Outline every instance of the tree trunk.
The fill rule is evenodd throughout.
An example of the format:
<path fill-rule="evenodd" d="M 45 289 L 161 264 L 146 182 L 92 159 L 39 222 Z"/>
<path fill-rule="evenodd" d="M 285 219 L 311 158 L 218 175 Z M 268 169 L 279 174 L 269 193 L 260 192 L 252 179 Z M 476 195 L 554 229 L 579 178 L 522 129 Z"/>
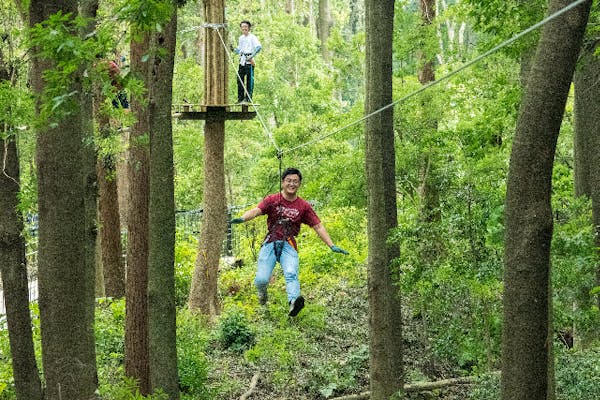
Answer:
<path fill-rule="evenodd" d="M 82 154 L 83 162 L 83 182 L 85 194 L 84 202 L 85 206 L 85 230 L 86 270 L 89 275 L 85 281 L 90 286 L 87 291 L 94 293 L 94 300 L 96 296 L 96 251 L 98 226 L 97 222 L 98 218 L 97 200 L 98 198 L 96 164 L 96 152 L 94 142 L 94 99 L 93 85 L 84 85 L 81 92 L 81 110 L 80 117 L 82 122 L 83 144 Z M 81 16 L 88 18 L 88 24 L 81 28 L 80 36 L 84 38 L 95 30 L 98 5 L 98 0 L 80 0 L 79 3 Z M 90 61 L 81 65 L 82 74 L 94 67 Z M 95 317 L 93 308 L 89 318 L 93 321 Z"/>
<path fill-rule="evenodd" d="M 117 177 L 117 156 L 111 153 L 98 158 L 94 153 L 94 170 L 96 174 L 97 196 L 94 200 L 93 206 L 99 221 L 98 228 L 99 234 L 94 243 L 99 252 L 99 256 L 95 257 L 97 269 L 96 277 L 100 277 L 96 285 L 96 293 L 113 298 L 121 298 L 125 296 L 125 272 L 122 251 L 120 213 L 118 200 Z M 118 133 L 111 131 L 110 117 L 100 109 L 105 99 L 100 86 L 94 85 L 94 100 L 93 114 L 98 125 L 99 136 L 104 139 Z M 95 17 L 98 5 L 97 0 L 88 0 L 87 4 L 89 9 L 88 14 Z"/>
<path fill-rule="evenodd" d="M 12 127 L 5 125 L 0 137 L 0 272 L 6 307 L 6 321 L 8 330 L 14 381 L 17 400 L 41 400 L 42 396 L 41 382 L 35 356 L 29 306 L 28 281 L 26 259 L 26 244 L 22 235 L 23 225 L 22 214 L 18 211 L 20 174 L 19 161 L 16 139 L 10 132 Z M 6 63 L 0 49 L 0 82 L 9 82 L 11 78 L 12 65 Z"/>
<path fill-rule="evenodd" d="M 574 162 L 575 196 L 592 196 L 591 181 L 594 177 L 590 172 L 598 152 L 594 148 L 590 148 L 595 136 L 599 136 L 597 131 L 600 124 L 600 88 L 595 84 L 589 84 L 600 80 L 600 62 L 595 54 L 596 46 L 584 46 L 580 60 L 580 65 L 574 75 Z"/>
<path fill-rule="evenodd" d="M 394 137 L 393 124 L 393 109 L 389 108 L 366 120 L 365 135 L 366 179 L 368 183 L 368 243 L 369 247 L 368 268 L 370 349 L 370 378 L 371 400 L 387 400 L 403 387 L 402 346 L 400 296 L 398 288 L 394 283 L 394 273 L 392 269 L 392 260 L 400 255 L 397 245 L 388 245 L 386 240 L 390 230 L 397 226 Z M 365 113 L 368 114 L 392 102 L 392 37 L 394 9 L 394 1 L 366 0 L 366 90 Z"/>
<path fill-rule="evenodd" d="M 421 201 L 420 220 L 425 223 L 439 222 L 441 219 L 441 214 L 439 210 L 439 194 L 436 173 L 436 163 L 435 156 L 430 149 L 424 149 L 419 170 L 420 182 L 418 192 Z M 421 49 L 418 56 L 420 60 L 420 68 L 417 73 L 419 81 L 423 86 L 435 81 L 435 73 L 434 66 L 435 54 L 427 54 L 427 49 Z M 431 104 L 435 104 L 431 100 L 429 94 L 425 93 L 421 102 L 421 113 L 423 117 L 423 123 L 424 135 L 428 135 L 434 133 L 437 129 L 438 124 L 437 120 L 431 111 Z M 421 14 L 421 20 L 423 25 L 428 26 L 432 24 L 436 15 L 435 0 L 420 0 L 419 5 L 419 10 Z M 441 244 L 437 243 L 431 247 L 439 248 Z M 433 254 L 429 254 L 428 257 L 432 258 Z"/>
<path fill-rule="evenodd" d="M 6 320 L 8 329 L 15 388 L 17 400 L 42 400 L 41 384 L 34 351 L 29 304 L 27 269 L 25 254 L 25 242 L 22 235 L 23 225 L 22 216 L 17 209 L 19 189 L 19 165 L 16 141 L 14 137 L 10 137 L 4 140 L 0 138 L 0 157 L 2 167 L 0 171 L 0 272 L 2 279 L 2 286 L 6 303 Z"/>
<path fill-rule="evenodd" d="M 330 5 L 329 0 L 319 0 L 319 11 L 317 25 L 317 32 L 321 45 L 321 54 L 323 59 L 328 62 L 331 58 L 331 54 L 328 47 L 327 42 L 329 38 L 332 25 Z"/>
<path fill-rule="evenodd" d="M 580 61 L 580 65 L 574 76 L 575 91 L 574 89 L 575 141 L 574 145 L 575 159 L 575 196 L 587 195 L 591 197 L 592 204 L 593 224 L 595 232 L 594 238 L 596 251 L 596 280 L 586 287 L 600 286 L 600 245 L 600 156 L 598 152 L 600 145 L 600 87 L 597 83 L 600 79 L 600 62 L 597 55 L 598 43 L 585 47 Z M 596 296 L 597 304 L 600 308 L 600 295 Z"/>
<path fill-rule="evenodd" d="M 103 273 L 104 289 L 105 296 L 113 298 L 122 298 L 125 294 L 125 270 L 123 261 L 121 237 L 121 229 L 118 198 L 117 177 L 117 155 L 109 154 L 97 159 L 98 188 L 99 196 L 98 203 L 101 265 Z M 111 134 L 108 117 L 97 114 L 97 120 L 101 137 L 106 137 Z"/>
<path fill-rule="evenodd" d="M 226 200 L 224 170 L 224 151 L 225 125 L 223 120 L 207 120 L 204 127 L 205 139 L 204 146 L 204 182 L 203 217 L 199 247 L 189 299 L 190 308 L 197 309 L 205 315 L 214 316 L 221 312 L 217 294 L 217 284 L 220 255 L 225 234 L 226 226 Z M 205 91 L 206 95 L 205 100 L 206 104 L 225 104 L 227 93 L 227 69 L 225 53 L 216 32 L 207 31 L 206 40 Z M 204 16 L 206 21 L 221 23 L 225 21 L 223 0 L 204 0 Z"/>
<path fill-rule="evenodd" d="M 93 273 L 88 262 L 86 231 L 86 193 L 84 169 L 84 129 L 80 115 L 80 98 L 75 97 L 69 114 L 63 117 L 54 117 L 56 125 L 46 124 L 38 131 L 36 154 L 38 171 L 39 241 L 38 263 L 39 301 L 42 337 L 42 355 L 46 385 L 45 399 L 50 400 L 71 400 L 94 399 L 97 386 L 97 376 L 95 358 Z M 77 2 L 70 0 L 49 2 L 34 0 L 30 4 L 30 23 L 32 27 L 60 10 L 64 14 L 77 15 Z M 56 67 L 53 61 L 34 55 L 31 81 L 36 94 L 40 96 L 46 88 L 43 72 Z M 81 71 L 73 73 L 74 79 L 65 90 L 69 93 L 81 93 Z"/>
<path fill-rule="evenodd" d="M 177 21 L 177 8 L 173 7 L 172 17 L 161 32 L 156 34 L 156 42 L 159 47 L 152 66 L 149 83 L 150 97 L 149 107 L 150 121 L 150 173 L 149 218 L 148 296 L 149 320 L 150 376 L 153 393 L 160 389 L 169 396 L 170 400 L 179 400 L 176 335 L 175 274 L 174 268 L 175 228 L 174 173 L 171 111 L 173 74 Z"/>
<path fill-rule="evenodd" d="M 358 0 L 350 0 L 350 10 L 349 21 L 350 31 L 353 36 L 360 31 L 362 27 L 361 24 L 363 20 L 364 14 L 361 5 L 362 2 Z"/>
<path fill-rule="evenodd" d="M 558 135 L 566 102 L 590 8 L 592 1 L 588 1 L 545 25 L 534 57 L 517 124 L 507 181 L 504 289 L 503 301 L 504 315 L 502 354 L 502 398 L 508 400 L 545 400 L 553 395 L 549 392 L 549 344 L 550 249 L 553 227 L 551 203 L 551 187 L 552 169 Z M 567 6 L 572 1 L 562 0 L 552 0 L 548 6 L 551 13 Z"/>
<path fill-rule="evenodd" d="M 149 118 L 148 111 L 141 101 L 132 96 L 131 109 L 137 120 L 130 130 L 129 162 L 128 167 L 129 204 L 127 216 L 128 238 L 127 258 L 126 301 L 125 362 L 125 374 L 138 382 L 141 394 L 146 395 L 150 393 L 148 326 L 148 301 L 147 297 L 148 279 L 148 233 L 149 179 L 149 148 L 148 144 Z M 139 41 L 132 38 L 130 50 L 130 70 L 133 75 L 145 83 L 145 87 L 148 87 L 149 62 L 143 60 L 150 50 L 150 34 L 133 27 L 133 38 L 139 37 Z"/>

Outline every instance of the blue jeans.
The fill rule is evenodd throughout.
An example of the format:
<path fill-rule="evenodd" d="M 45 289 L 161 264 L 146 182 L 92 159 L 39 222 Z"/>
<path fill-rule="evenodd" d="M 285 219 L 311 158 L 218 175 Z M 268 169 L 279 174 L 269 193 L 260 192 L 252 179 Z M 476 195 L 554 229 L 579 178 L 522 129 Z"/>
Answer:
<path fill-rule="evenodd" d="M 282 268 L 286 284 L 286 289 L 288 301 L 294 301 L 300 294 L 300 285 L 298 277 L 299 263 L 298 253 L 288 242 L 284 242 L 284 244 L 279 261 Z M 254 283 L 258 291 L 265 293 L 267 289 L 273 270 L 277 261 L 274 242 L 263 244 L 259 252 L 258 259 L 258 267 Z"/>

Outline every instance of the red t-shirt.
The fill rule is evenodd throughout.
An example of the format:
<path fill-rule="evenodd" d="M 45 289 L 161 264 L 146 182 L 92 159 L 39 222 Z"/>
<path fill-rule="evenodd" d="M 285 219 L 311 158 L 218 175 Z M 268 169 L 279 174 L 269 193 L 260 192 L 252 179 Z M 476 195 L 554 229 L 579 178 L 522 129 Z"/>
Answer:
<path fill-rule="evenodd" d="M 321 222 L 309 203 L 298 196 L 294 201 L 287 201 L 279 192 L 265 197 L 258 205 L 262 212 L 268 216 L 267 221 L 268 232 L 265 241 L 270 242 L 277 240 L 291 240 L 295 248 L 295 238 L 298 234 L 302 223 L 307 225 L 313 227 Z"/>

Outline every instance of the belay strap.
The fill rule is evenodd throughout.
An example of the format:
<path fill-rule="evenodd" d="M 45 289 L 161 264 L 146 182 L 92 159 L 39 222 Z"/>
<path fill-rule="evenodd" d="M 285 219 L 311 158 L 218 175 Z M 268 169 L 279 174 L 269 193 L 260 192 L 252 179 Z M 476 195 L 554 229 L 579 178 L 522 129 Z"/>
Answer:
<path fill-rule="evenodd" d="M 280 240 L 278 240 L 274 242 L 274 252 L 276 257 L 276 261 L 279 262 L 280 262 L 280 258 L 286 241 Z"/>

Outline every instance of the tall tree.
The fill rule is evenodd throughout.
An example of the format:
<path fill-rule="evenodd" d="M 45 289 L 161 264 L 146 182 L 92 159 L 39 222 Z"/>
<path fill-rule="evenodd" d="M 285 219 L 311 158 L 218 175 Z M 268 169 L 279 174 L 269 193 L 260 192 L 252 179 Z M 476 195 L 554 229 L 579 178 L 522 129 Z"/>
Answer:
<path fill-rule="evenodd" d="M 41 383 L 35 357 L 29 305 L 29 301 L 27 267 L 25 253 L 25 241 L 22 234 L 23 226 L 22 215 L 18 209 L 20 173 L 16 139 L 12 131 L 9 117 L 12 113 L 10 109 L 1 111 L 3 115 L 0 120 L 4 129 L 0 134 L 0 179 L 0 274 L 2 278 L 2 287 L 6 304 L 6 316 L 12 360 L 14 382 L 17 400 L 42 400 L 42 395 Z M 0 50 L 0 85 L 10 82 L 11 68 L 4 61 L 3 55 Z"/>
<path fill-rule="evenodd" d="M 224 166 L 225 121 L 208 119 L 204 127 L 204 182 L 203 217 L 199 247 L 189 299 L 190 308 L 197 309 L 207 315 L 213 316 L 221 312 L 217 294 L 217 285 L 219 261 L 226 228 L 226 200 Z M 213 30 L 207 30 L 205 52 L 205 105 L 221 105 L 226 104 L 227 88 L 227 67 L 225 50 L 222 45 L 217 32 Z M 212 23 L 221 24 L 225 23 L 224 0 L 204 0 L 204 20 Z M 224 33 L 220 34 L 225 37 Z"/>
<path fill-rule="evenodd" d="M 96 167 L 98 186 L 98 208 L 100 249 L 100 256 L 105 295 L 114 298 L 121 298 L 125 296 L 125 269 L 122 255 L 121 228 L 118 198 L 117 175 L 117 155 L 109 153 L 98 155 Z M 109 117 L 98 110 L 95 112 L 100 138 L 108 138 L 114 134 L 110 126 Z M 101 94 L 97 92 L 97 99 L 102 100 Z"/>
<path fill-rule="evenodd" d="M 391 229 L 397 226 L 393 116 L 393 109 L 390 107 L 366 120 L 365 133 L 365 143 L 366 173 L 368 204 L 368 280 L 369 302 L 370 358 L 370 382 L 371 400 L 387 400 L 403 386 L 402 345 L 401 332 L 402 326 L 399 289 L 394 283 L 394 274 L 392 268 L 392 260 L 400 255 L 397 245 L 388 245 L 387 238 Z M 392 42 L 394 7 L 394 1 L 365 0 L 366 20 L 366 86 L 365 113 L 369 114 L 392 102 Z"/>
<path fill-rule="evenodd" d="M 592 212 L 593 226 L 595 231 L 594 238 L 597 255 L 596 280 L 587 287 L 594 285 L 600 286 L 600 245 L 600 157 L 597 150 L 600 145 L 600 59 L 597 54 L 599 42 L 595 39 L 585 44 L 581 55 L 579 66 L 574 75 L 574 150 L 575 160 L 574 165 L 575 187 L 575 196 L 588 195 L 592 202 Z M 600 308 L 600 294 L 596 300 Z"/>
<path fill-rule="evenodd" d="M 591 6 L 590 0 L 545 25 L 533 60 L 519 115 L 510 161 L 505 208 L 506 231 L 505 244 L 504 293 L 503 297 L 504 315 L 502 354 L 502 398 L 508 400 L 545 400 L 554 396 L 549 389 L 548 370 L 552 361 L 549 356 L 549 342 L 550 246 L 553 228 L 551 201 L 551 182 L 553 162 L 564 109 Z M 565 0 L 550 0 L 548 12 L 553 13 L 569 5 L 573 1 Z"/>
<path fill-rule="evenodd" d="M 148 301 L 147 297 L 148 281 L 148 249 L 149 166 L 149 113 L 142 97 L 133 95 L 131 103 L 131 109 L 137 121 L 131 126 L 128 161 L 128 189 L 127 226 L 128 238 L 127 257 L 126 302 L 125 359 L 125 374 L 137 380 L 141 394 L 147 395 L 151 392 L 150 383 L 148 335 Z M 130 73 L 148 87 L 150 65 L 146 60 L 150 51 L 150 34 L 136 24 L 132 24 L 132 38 L 130 50 Z"/>
<path fill-rule="evenodd" d="M 329 38 L 332 25 L 330 4 L 329 0 L 319 0 L 319 11 L 317 23 L 317 35 L 321 43 L 321 55 L 325 61 L 329 61 L 331 58 L 331 54 L 327 44 Z"/>
<path fill-rule="evenodd" d="M 436 157 L 433 149 L 427 148 L 423 150 L 419 168 L 419 173 L 420 181 L 418 189 L 418 193 L 421 200 L 420 220 L 424 223 L 438 222 L 441 218 L 439 210 L 439 190 L 437 186 Z M 429 84 L 435 80 L 435 52 L 425 44 L 422 48 L 418 50 L 419 68 L 417 72 L 419 82 L 423 85 Z M 437 122 L 430 105 L 433 104 L 430 94 L 426 93 L 422 95 L 420 112 L 423 117 L 423 121 L 422 128 L 424 132 L 423 136 L 432 135 L 437 129 Z M 435 0 L 419 0 L 419 9 L 423 28 L 426 37 L 432 37 L 427 33 L 433 33 L 430 28 L 436 16 Z M 422 42 L 427 43 L 432 41 L 427 39 Z M 430 258 L 434 254 L 429 254 Z M 432 247 L 440 247 L 436 245 Z"/>
<path fill-rule="evenodd" d="M 66 69 L 60 83 L 44 72 L 57 71 L 64 65 L 80 65 L 73 47 L 62 47 L 63 42 L 71 44 L 77 43 L 78 30 L 71 19 L 78 15 L 77 1 L 63 0 L 51 2 L 32 0 L 29 7 L 30 25 L 34 27 L 59 13 L 65 17 L 55 18 L 53 30 L 56 34 L 64 35 L 63 40 L 45 40 L 56 38 L 37 33 L 37 45 L 33 50 L 33 60 L 31 80 L 34 91 L 39 96 L 38 111 L 52 123 L 39 124 L 36 151 L 36 159 L 38 168 L 39 230 L 38 265 L 39 301 L 42 336 L 42 356 L 46 386 L 45 398 L 49 400 L 76 400 L 96 398 L 97 378 L 95 358 L 93 273 L 87 260 L 85 220 L 86 220 L 84 173 L 83 122 L 80 116 L 81 106 L 82 70 L 77 68 L 70 75 Z M 62 102 L 53 107 L 45 101 L 52 99 L 57 100 L 56 93 L 60 93 Z"/>
<path fill-rule="evenodd" d="M 88 285 L 87 292 L 93 292 L 95 299 L 96 277 L 96 258 L 97 224 L 98 215 L 97 210 L 97 193 L 96 154 L 94 143 L 93 97 L 93 87 L 89 81 L 81 85 L 80 99 L 81 109 L 80 113 L 82 134 L 82 175 L 84 191 L 84 207 L 85 211 L 84 228 L 86 271 L 88 275 L 84 282 Z M 82 17 L 87 19 L 87 23 L 80 28 L 80 35 L 83 40 L 91 36 L 96 27 L 96 18 L 98 7 L 98 0 L 79 0 L 79 11 Z M 93 66 L 93 61 L 88 59 L 81 63 L 79 67 L 83 76 L 88 75 Z M 88 309 L 91 313 L 87 318 L 94 320 L 94 308 Z"/>
<path fill-rule="evenodd" d="M 177 8 L 173 6 L 170 21 L 154 36 L 158 49 L 151 64 L 149 85 L 150 159 L 149 228 L 148 290 L 149 324 L 150 375 L 152 390 L 162 389 L 173 400 L 179 399 L 176 338 L 175 271 L 174 272 L 175 224 L 174 178 L 172 127 L 171 115 L 173 74 L 177 23 Z"/>
<path fill-rule="evenodd" d="M 99 295 L 115 298 L 122 298 L 125 294 L 125 272 L 122 258 L 121 229 L 119 214 L 116 174 L 116 157 L 102 150 L 98 151 L 88 148 L 89 165 L 93 172 L 89 174 L 88 186 L 95 190 L 88 189 L 89 200 L 87 207 L 88 219 L 98 223 L 90 224 L 88 238 L 91 242 L 87 245 L 99 250 L 98 257 L 93 250 L 90 255 L 97 268 L 96 275 L 100 277 L 97 289 Z M 84 90 L 83 95 L 90 97 L 92 101 L 83 102 L 92 107 L 83 111 L 84 119 L 97 122 L 100 139 L 107 139 L 113 133 L 110 128 L 109 116 L 102 106 L 105 99 L 100 82 L 95 82 Z M 98 8 L 98 0 L 85 0 L 80 2 L 81 13 L 89 18 L 88 24 L 84 29 L 83 35 L 91 34 L 96 27 L 96 16 Z M 86 130 L 93 137 L 93 124 L 89 124 Z M 91 139 L 85 143 L 94 143 Z M 88 118 L 88 114 L 92 114 L 92 118 Z M 94 68 L 91 64 L 88 68 Z"/>

